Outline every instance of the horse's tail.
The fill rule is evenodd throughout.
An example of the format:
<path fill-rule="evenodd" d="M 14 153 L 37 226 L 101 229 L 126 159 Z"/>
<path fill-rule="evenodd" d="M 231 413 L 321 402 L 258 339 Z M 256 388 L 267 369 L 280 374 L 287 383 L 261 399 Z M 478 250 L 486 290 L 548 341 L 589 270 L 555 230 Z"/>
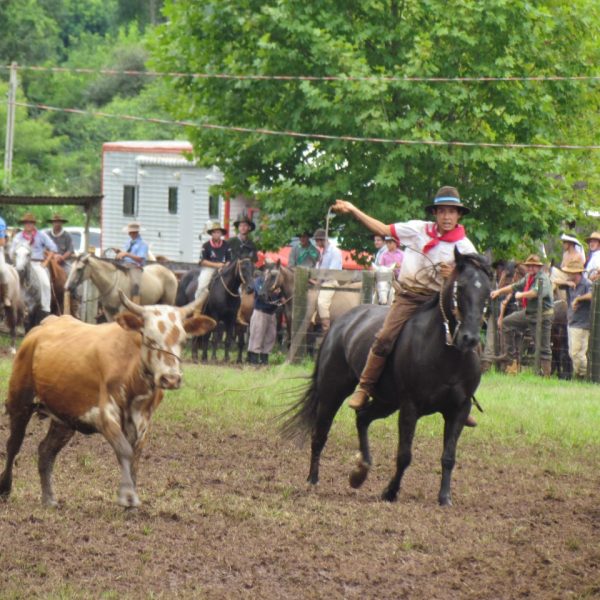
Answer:
<path fill-rule="evenodd" d="M 319 360 L 317 357 L 309 386 L 307 388 L 300 399 L 296 402 L 281 415 L 281 418 L 285 419 L 280 428 L 280 434 L 284 439 L 293 440 L 300 444 L 304 443 L 313 430 L 316 424 L 319 402 L 317 390 L 317 379 Z"/>

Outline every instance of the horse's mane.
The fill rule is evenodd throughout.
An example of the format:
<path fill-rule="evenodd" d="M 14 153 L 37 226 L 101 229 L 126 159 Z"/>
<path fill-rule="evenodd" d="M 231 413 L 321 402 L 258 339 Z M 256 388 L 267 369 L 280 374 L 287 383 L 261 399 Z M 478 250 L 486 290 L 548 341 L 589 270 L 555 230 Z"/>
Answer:
<path fill-rule="evenodd" d="M 103 257 L 98 257 L 92 254 L 88 254 L 88 258 L 92 258 L 97 261 L 106 263 L 111 264 L 118 270 L 122 272 L 127 274 L 130 270 L 120 262 L 114 259 Z"/>
<path fill-rule="evenodd" d="M 461 254 L 460 265 L 469 264 L 477 269 L 482 271 L 491 279 L 493 275 L 491 266 L 487 258 L 482 255 L 474 253 L 467 254 Z M 431 308 L 437 305 L 439 301 L 440 292 L 436 292 L 432 297 L 432 298 L 420 306 L 415 312 L 415 314 Z M 458 275 L 456 271 L 450 279 L 450 283 L 453 283 Z"/>

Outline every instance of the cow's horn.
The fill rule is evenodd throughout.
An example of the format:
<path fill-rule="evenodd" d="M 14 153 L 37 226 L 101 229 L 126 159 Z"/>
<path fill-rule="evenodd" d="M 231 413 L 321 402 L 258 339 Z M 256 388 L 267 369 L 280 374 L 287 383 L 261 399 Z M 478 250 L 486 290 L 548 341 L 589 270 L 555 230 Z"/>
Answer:
<path fill-rule="evenodd" d="M 143 307 L 135 303 L 127 297 L 127 295 L 119 288 L 119 296 L 121 301 L 124 306 L 132 312 L 139 315 L 143 315 Z"/>
<path fill-rule="evenodd" d="M 188 316 L 197 310 L 201 311 L 207 299 L 209 294 L 208 290 L 205 290 L 199 297 L 190 303 L 180 308 L 182 314 L 184 318 Z"/>

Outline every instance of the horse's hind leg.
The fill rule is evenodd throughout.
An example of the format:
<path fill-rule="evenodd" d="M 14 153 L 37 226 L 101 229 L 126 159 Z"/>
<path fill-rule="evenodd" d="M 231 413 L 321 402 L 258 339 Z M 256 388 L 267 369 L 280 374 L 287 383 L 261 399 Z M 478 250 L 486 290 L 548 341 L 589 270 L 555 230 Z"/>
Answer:
<path fill-rule="evenodd" d="M 18 398 L 10 397 L 6 405 L 7 412 L 10 419 L 10 434 L 6 446 L 6 459 L 5 468 L 0 478 L 0 497 L 8 497 L 12 487 L 12 471 L 15 459 L 20 450 L 24 437 L 27 426 L 33 413 L 33 393 L 29 390 L 21 392 Z"/>
<path fill-rule="evenodd" d="M 384 418 L 396 410 L 396 407 L 375 402 L 370 402 L 365 409 L 359 411 L 356 416 L 356 424 L 359 440 L 359 453 L 357 454 L 355 466 L 349 475 L 349 480 L 351 487 L 356 488 L 360 487 L 367 478 L 372 462 L 370 451 L 368 435 L 368 429 L 373 420 Z"/>
<path fill-rule="evenodd" d="M 40 476 L 42 491 L 42 502 L 45 506 L 54 507 L 58 505 L 54 497 L 52 485 L 52 473 L 56 456 L 64 446 L 68 443 L 75 433 L 73 429 L 52 420 L 46 436 L 40 444 L 38 450 L 38 469 Z"/>
<path fill-rule="evenodd" d="M 438 499 L 441 506 L 452 506 L 451 491 L 451 483 L 452 471 L 455 464 L 456 446 L 466 420 L 471 408 L 471 402 L 465 402 L 459 410 L 450 415 L 444 415 L 445 422 L 444 427 L 444 446 L 441 460 L 442 472 L 441 486 Z"/>
<path fill-rule="evenodd" d="M 383 500 L 391 502 L 396 500 L 402 477 L 406 469 L 410 464 L 412 457 L 412 444 L 416 427 L 417 417 L 413 407 L 405 405 L 401 410 L 399 417 L 399 442 L 396 463 L 396 472 L 381 496 Z"/>
<path fill-rule="evenodd" d="M 327 393 L 327 390 L 318 392 L 321 398 L 327 398 L 327 401 L 320 401 L 318 405 L 317 415 L 311 439 L 311 455 L 309 475 L 307 481 L 314 485 L 318 483 L 319 479 L 319 473 L 320 457 L 327 440 L 328 436 L 333 420 L 344 400 L 352 391 L 355 382 L 334 393 Z"/>

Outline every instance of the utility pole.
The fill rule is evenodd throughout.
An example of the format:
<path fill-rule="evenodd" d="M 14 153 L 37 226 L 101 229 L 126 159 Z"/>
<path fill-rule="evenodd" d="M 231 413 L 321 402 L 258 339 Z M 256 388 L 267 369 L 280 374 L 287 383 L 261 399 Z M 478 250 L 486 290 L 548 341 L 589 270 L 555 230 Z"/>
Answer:
<path fill-rule="evenodd" d="M 11 184 L 13 151 L 14 141 L 15 115 L 15 109 L 17 86 L 17 63 L 12 61 L 10 70 L 9 87 L 7 97 L 7 116 L 6 133 L 4 163 L 4 189 L 9 190 Z"/>

